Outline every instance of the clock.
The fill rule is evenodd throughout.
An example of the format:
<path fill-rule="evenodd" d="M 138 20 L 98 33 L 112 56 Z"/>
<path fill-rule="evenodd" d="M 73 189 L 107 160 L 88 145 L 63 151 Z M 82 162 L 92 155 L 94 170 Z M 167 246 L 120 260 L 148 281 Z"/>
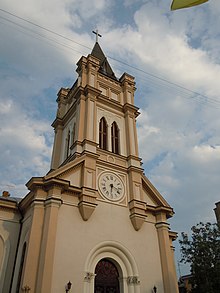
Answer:
<path fill-rule="evenodd" d="M 105 172 L 101 174 L 99 178 L 99 188 L 102 195 L 106 198 L 112 201 L 118 201 L 123 198 L 124 194 L 124 185 L 120 177 L 117 175 L 113 173 L 109 172 Z"/>

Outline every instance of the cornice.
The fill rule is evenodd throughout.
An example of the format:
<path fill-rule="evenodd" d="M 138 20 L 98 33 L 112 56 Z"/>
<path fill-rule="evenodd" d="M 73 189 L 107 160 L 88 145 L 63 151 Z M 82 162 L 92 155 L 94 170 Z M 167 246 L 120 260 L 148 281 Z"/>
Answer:
<path fill-rule="evenodd" d="M 46 179 L 43 177 L 32 177 L 27 184 L 27 187 L 31 190 L 22 200 L 19 204 L 19 208 L 22 212 L 23 213 L 29 208 L 34 206 L 35 205 L 41 205 L 45 206 L 46 202 L 48 203 L 49 199 L 54 200 L 58 202 L 62 202 L 62 198 L 56 198 L 58 197 L 51 195 L 49 197 L 47 193 L 37 196 L 36 192 L 39 188 L 45 191 L 46 192 L 54 188 L 56 188 L 60 189 L 61 194 L 66 192 L 70 194 L 77 195 L 81 194 L 81 189 L 77 187 L 71 186 L 69 181 L 58 178 L 52 177 L 48 179 L 44 180 Z"/>
<path fill-rule="evenodd" d="M 57 128 L 59 126 L 63 126 L 63 119 L 62 119 L 58 117 L 57 116 L 51 125 L 53 128 Z"/>
<path fill-rule="evenodd" d="M 72 191 L 70 192 L 76 193 L 80 193 L 81 191 L 81 189 L 70 185 L 70 181 L 59 178 L 57 176 L 55 177 L 51 177 L 47 179 L 46 179 L 43 177 L 32 177 L 31 180 L 27 183 L 27 187 L 31 190 L 34 195 L 34 193 L 36 190 L 36 189 L 40 188 L 46 191 L 47 191 L 55 187 L 56 188 L 60 189 L 62 193 L 65 190 Z M 33 195 L 32 198 L 33 200 Z M 40 181 L 40 185 L 39 183 Z"/>
<path fill-rule="evenodd" d="M 87 58 L 85 56 L 81 56 L 81 57 L 76 64 L 78 66 L 82 64 L 80 63 L 84 63 L 85 66 L 86 64 Z"/>
<path fill-rule="evenodd" d="M 61 206 L 63 202 L 61 198 L 57 198 L 53 196 L 54 197 L 51 197 L 47 198 L 44 202 L 45 207 L 54 206 L 60 207 Z"/>
<path fill-rule="evenodd" d="M 100 166 L 102 164 L 111 169 L 117 168 L 117 170 L 122 170 L 120 171 L 126 172 L 128 168 L 127 166 L 127 162 L 126 157 L 121 155 L 115 154 L 109 151 L 100 149 L 101 148 L 97 148 L 97 153 L 99 156 L 97 162 Z M 115 162 L 113 163 L 108 161 L 101 158 L 101 155 L 112 156 L 119 159 L 119 160 L 124 161 L 124 162 L 126 166 L 121 166 L 123 165 L 118 164 Z"/>
<path fill-rule="evenodd" d="M 112 108 L 110 109 L 113 110 L 113 109 L 119 111 L 123 114 L 123 108 L 122 104 L 118 101 L 113 100 L 108 97 L 105 95 L 100 94 L 97 98 L 97 101 L 103 103 L 101 104 Z"/>
<path fill-rule="evenodd" d="M 174 231 L 169 231 L 169 236 L 173 242 L 174 241 L 177 239 L 178 235 L 178 233 Z"/>
<path fill-rule="evenodd" d="M 74 170 L 78 168 L 81 168 L 83 165 L 84 161 L 81 162 L 76 165 L 72 166 L 72 167 L 65 170 L 58 175 L 55 176 L 58 178 L 59 178 L 65 175 L 66 174 L 67 174 Z"/>
<path fill-rule="evenodd" d="M 135 77 L 131 75 L 126 72 L 124 72 L 120 78 L 119 80 L 122 84 L 124 82 L 122 81 L 127 81 L 133 84 L 136 82 L 134 82 L 135 78 Z"/>
<path fill-rule="evenodd" d="M 122 86 L 121 82 L 118 80 L 110 77 L 100 72 L 98 72 L 97 76 L 98 82 L 99 82 L 103 83 L 103 79 L 105 84 L 107 83 L 110 86 L 118 89 L 119 87 L 121 91 Z"/>
<path fill-rule="evenodd" d="M 157 206 L 155 209 L 154 214 L 155 212 L 155 215 L 163 213 L 166 214 L 167 219 L 172 217 L 174 214 L 173 208 L 169 207 L 161 206 Z"/>
<path fill-rule="evenodd" d="M 92 140 L 86 139 L 84 139 L 81 143 L 82 146 L 86 143 L 90 144 L 94 146 L 97 146 L 98 144 L 98 143 Z"/>
<path fill-rule="evenodd" d="M 32 191 L 33 191 L 34 187 L 37 188 L 42 187 L 44 182 L 44 177 L 32 177 L 26 184 L 27 188 Z"/>
<path fill-rule="evenodd" d="M 123 106 L 123 109 L 124 113 L 129 113 L 127 114 L 132 113 L 134 113 L 136 118 L 140 115 L 140 112 L 138 112 L 139 108 L 131 104 L 127 103 L 126 102 Z"/>
<path fill-rule="evenodd" d="M 144 169 L 140 167 L 134 166 L 130 166 L 127 168 L 129 172 L 134 171 L 140 173 L 142 176 L 143 172 Z"/>
<path fill-rule="evenodd" d="M 101 95 L 101 90 L 98 89 L 94 87 L 87 84 L 85 87 L 84 92 L 86 97 L 88 94 L 93 94 L 98 97 L 99 96 Z"/>
<path fill-rule="evenodd" d="M 80 155 L 79 157 L 71 161 L 66 163 L 67 164 L 62 164 L 61 166 L 54 170 L 53 170 L 47 174 L 44 178 L 46 180 L 50 178 L 58 177 L 59 176 L 70 169 L 71 167 L 71 169 L 76 167 L 84 161 L 84 156 Z"/>
<path fill-rule="evenodd" d="M 100 158 L 99 157 L 99 155 L 94 153 L 87 150 L 84 150 L 82 153 L 83 156 L 90 157 L 96 159 Z"/>
<path fill-rule="evenodd" d="M 110 151 L 101 149 L 102 148 L 97 148 L 99 153 L 101 153 L 102 155 L 102 153 L 106 155 L 110 155 L 123 160 L 127 162 L 127 157 L 123 155 L 114 153 Z"/>
<path fill-rule="evenodd" d="M 8 210 L 16 212 L 18 211 L 18 203 L 16 201 L 12 200 L 8 199 L 10 200 L 5 200 L 1 198 L 0 199 L 0 209 L 3 210 Z"/>

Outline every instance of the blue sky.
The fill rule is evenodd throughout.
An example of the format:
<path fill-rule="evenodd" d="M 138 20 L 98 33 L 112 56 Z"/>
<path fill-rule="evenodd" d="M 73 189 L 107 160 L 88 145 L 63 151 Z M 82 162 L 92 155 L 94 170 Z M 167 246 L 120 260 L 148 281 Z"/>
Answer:
<path fill-rule="evenodd" d="M 122 1 L 104 0 L 77 1 L 73 0 L 24 0 L 20 2 L 1 0 L 0 11 L 0 161 L 0 190 L 9 190 L 13 196 L 23 197 L 26 193 L 25 184 L 32 176 L 43 176 L 49 169 L 53 138 L 53 130 L 51 124 L 56 114 L 56 94 L 60 87 L 70 87 L 75 80 L 76 63 L 82 55 L 88 56 L 96 40 L 92 30 L 98 28 L 102 36 L 99 42 L 118 78 L 125 71 L 136 77 L 137 88 L 135 102 L 140 109 L 141 114 L 138 119 L 139 149 L 146 175 L 172 206 L 176 213 L 171 222 L 173 230 L 189 232 L 191 226 L 201 221 L 215 221 L 213 209 L 216 202 L 220 200 L 220 59 L 220 6 L 218 0 L 211 0 L 203 5 L 171 12 L 170 8 L 171 0 L 126 0 Z M 35 26 L 5 12 L 6 11 L 39 25 Z M 69 39 L 62 38 L 39 27 L 40 25 Z"/>

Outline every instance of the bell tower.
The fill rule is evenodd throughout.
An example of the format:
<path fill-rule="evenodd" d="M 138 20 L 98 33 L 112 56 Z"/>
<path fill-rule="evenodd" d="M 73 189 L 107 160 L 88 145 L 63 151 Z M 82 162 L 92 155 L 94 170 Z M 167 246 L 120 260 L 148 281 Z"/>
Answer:
<path fill-rule="evenodd" d="M 84 175 L 82 178 L 82 186 L 93 190 L 94 198 L 90 201 L 86 194 L 82 194 L 82 200 L 80 204 L 80 208 L 83 218 L 87 220 L 88 214 L 84 205 L 84 199 L 90 203 L 90 213 L 96 207 L 95 198 L 99 197 L 99 190 L 104 199 L 110 200 L 112 193 L 121 193 L 110 180 L 108 185 L 104 186 L 105 177 L 102 182 L 95 182 L 95 178 L 99 177 L 109 164 L 108 175 L 116 181 L 122 181 L 123 191 L 127 194 L 122 200 L 129 203 L 130 214 L 130 218 L 135 229 L 139 230 L 146 217 L 145 211 L 146 207 L 141 188 L 142 182 L 142 177 L 141 160 L 138 155 L 138 147 L 136 127 L 136 117 L 139 115 L 138 108 L 134 106 L 134 101 L 135 83 L 134 78 L 125 72 L 118 80 L 116 77 L 98 42 L 97 41 L 91 53 L 87 58 L 83 56 L 77 64 L 77 69 L 78 77 L 72 88 L 68 89 L 63 88 L 59 91 L 57 100 L 58 104 L 57 116 L 55 120 L 52 124 L 55 130 L 55 137 L 51 168 L 56 169 L 82 156 L 85 158 Z M 119 178 L 115 178 L 117 172 L 118 177 L 119 170 L 121 171 Z"/>
<path fill-rule="evenodd" d="M 86 145 L 97 144 L 96 147 L 128 157 L 138 158 L 138 150 L 135 120 L 138 114 L 138 108 L 134 106 L 134 99 L 135 85 L 134 78 L 125 72 L 118 81 L 117 80 L 100 46 L 96 43 L 91 54 L 87 57 L 82 57 L 77 64 L 77 68 L 78 78 L 72 87 L 67 89 L 61 88 L 58 94 L 57 102 L 58 104 L 57 116 L 52 125 L 55 130 L 55 137 L 51 168 L 56 169 L 69 158 L 82 152 Z M 111 125 L 108 125 L 108 131 L 106 139 L 108 143 L 105 147 L 99 144 L 99 133 L 98 116 L 108 112 L 105 123 L 110 122 L 111 116 L 119 120 L 121 130 L 115 121 L 114 131 L 119 130 L 121 137 L 117 142 L 119 149 L 115 150 L 115 146 L 112 140 Z"/>

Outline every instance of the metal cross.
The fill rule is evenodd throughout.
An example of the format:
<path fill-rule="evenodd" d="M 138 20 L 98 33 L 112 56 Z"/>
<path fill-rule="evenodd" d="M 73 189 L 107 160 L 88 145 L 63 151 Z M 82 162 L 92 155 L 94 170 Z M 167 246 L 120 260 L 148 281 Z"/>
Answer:
<path fill-rule="evenodd" d="M 98 33 L 98 28 L 96 31 L 92 31 L 95 35 L 96 33 L 96 41 L 98 44 L 98 37 L 102 37 L 103 36 Z"/>

